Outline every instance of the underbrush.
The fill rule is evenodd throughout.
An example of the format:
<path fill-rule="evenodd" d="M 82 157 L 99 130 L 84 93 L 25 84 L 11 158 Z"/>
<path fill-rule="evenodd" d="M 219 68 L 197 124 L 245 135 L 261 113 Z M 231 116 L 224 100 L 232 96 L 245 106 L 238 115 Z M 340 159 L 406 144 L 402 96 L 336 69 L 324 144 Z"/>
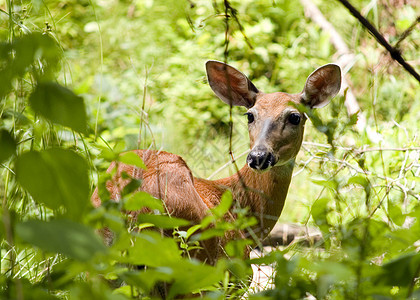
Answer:
<path fill-rule="evenodd" d="M 111 299 L 170 298 L 198 293 L 205 298 L 298 299 L 419 299 L 420 256 L 418 251 L 420 226 L 419 141 L 420 97 L 416 91 L 417 83 L 393 66 L 392 73 L 371 72 L 369 68 L 379 60 L 380 54 L 358 27 L 353 27 L 360 38 L 360 54 L 351 76 L 368 123 L 362 130 L 356 126 L 356 116 L 348 116 L 344 107 L 344 96 L 337 97 L 323 113 L 309 114 L 304 143 L 296 163 L 294 177 L 280 222 L 292 222 L 319 229 L 323 240 L 262 251 L 261 257 L 244 259 L 241 250 L 253 241 L 240 240 L 229 243 L 225 249 L 227 257 L 212 267 L 187 258 L 188 253 L 198 247 L 199 241 L 224 234 L 226 230 L 245 230 L 256 221 L 247 217 L 244 208 L 235 211 L 240 217 L 235 223 L 225 223 L 222 217 L 232 205 L 232 197 L 228 192 L 211 216 L 187 230 L 182 230 L 189 222 L 167 216 L 159 200 L 136 190 L 136 181 L 127 188 L 120 203 L 109 201 L 104 185 L 111 175 L 104 171 L 113 160 L 144 167 L 140 159 L 119 153 L 139 147 L 169 150 L 183 155 L 195 174 L 201 177 L 219 178 L 233 173 L 235 169 L 228 157 L 230 143 L 239 168 L 244 161 L 248 145 L 247 128 L 240 109 L 233 109 L 233 136 L 229 139 L 229 109 L 212 96 L 204 81 L 204 59 L 223 58 L 225 30 L 221 3 L 202 2 L 182 4 L 147 1 L 97 3 L 73 1 L 22 2 L 18 4 L 0 2 L 1 18 L 8 25 L 1 28 L 0 63 L 0 179 L 1 219 L 0 297 L 6 299 Z M 281 1 L 276 5 L 262 1 L 244 1 L 236 3 L 244 28 L 233 22 L 229 58 L 237 63 L 264 91 L 283 90 L 293 93 L 314 66 L 328 61 L 334 53 L 323 34 L 302 17 L 304 9 L 292 7 L 289 1 Z M 269 285 L 260 290 L 249 284 L 252 266 L 270 266 Z M 140 209 L 146 206 L 157 212 L 134 223 L 122 211 Z M 105 226 L 115 233 L 113 244 L 107 248 L 96 232 Z M 400 11 L 400 31 L 408 26 L 412 12 L 409 5 Z M 97 185 L 104 202 L 100 208 L 93 208 L 89 197 Z M 157 229 L 173 229 L 173 236 L 163 237 Z M 246 52 L 246 36 L 256 47 Z M 409 56 L 417 49 L 406 41 Z M 353 28 L 344 14 L 345 28 Z M 156 27 L 155 18 L 164 25 Z M 336 18 L 331 8 L 327 13 Z M 168 11 L 169 4 L 177 9 Z"/>

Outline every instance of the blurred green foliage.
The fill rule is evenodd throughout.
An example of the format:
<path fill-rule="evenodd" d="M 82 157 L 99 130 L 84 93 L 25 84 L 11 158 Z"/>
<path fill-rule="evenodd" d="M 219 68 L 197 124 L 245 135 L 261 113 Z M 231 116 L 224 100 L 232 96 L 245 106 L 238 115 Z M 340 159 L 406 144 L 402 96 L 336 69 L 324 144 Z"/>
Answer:
<path fill-rule="evenodd" d="M 297 243 L 254 260 L 244 260 L 241 253 L 251 240 L 229 242 L 225 249 L 230 258 L 220 260 L 216 266 L 203 265 L 187 258 L 199 241 L 251 226 L 256 220 L 246 218 L 246 210 L 234 211 L 241 216 L 235 223 L 223 223 L 223 215 L 233 202 L 228 193 L 209 218 L 185 231 L 179 229 L 186 221 L 159 215 L 142 216 L 136 224 L 120 211 L 146 207 L 162 212 L 162 204 L 146 193 L 134 191 L 138 183 L 134 182 L 119 203 L 110 201 L 104 186 L 110 175 L 104 172 L 110 161 L 116 160 L 144 167 L 137 157 L 117 154 L 128 149 L 152 147 L 182 154 L 197 175 L 208 176 L 229 160 L 229 108 L 215 97 L 206 83 L 203 63 L 209 59 L 226 60 L 242 71 L 263 91 L 299 92 L 312 69 L 339 58 L 327 34 L 305 16 L 303 7 L 296 1 L 232 1 L 227 36 L 224 1 L 135 0 L 131 1 L 7 1 L 0 1 L 0 199 L 2 203 L 0 225 L 0 299 L 114 299 L 174 296 L 204 291 L 207 298 L 240 298 L 246 291 L 254 299 L 419 299 L 420 260 L 418 255 L 420 224 L 419 151 L 420 99 L 418 83 L 395 63 L 337 2 L 316 1 L 325 17 L 335 26 L 355 56 L 346 76 L 367 120 L 366 128 L 355 127 L 356 117 L 346 115 L 343 96 L 336 97 L 328 107 L 318 112 L 307 112 L 311 120 L 307 125 L 305 143 L 297 161 L 296 170 L 281 221 L 292 221 L 320 228 L 324 241 L 304 247 Z M 413 30 L 402 40 L 403 32 L 413 24 L 420 13 L 415 3 L 401 5 L 400 1 L 358 1 L 353 2 L 386 36 L 393 45 L 397 43 L 405 59 L 418 66 L 420 31 Z M 247 283 L 251 264 L 273 264 L 272 288 L 261 291 L 249 289 Z M 234 108 L 232 147 L 236 157 L 248 149 L 247 127 L 240 108 Z M 116 234 L 113 245 L 105 248 L 94 232 L 105 225 Z M 152 231 L 132 232 L 134 226 L 174 228 L 173 239 Z M 104 205 L 94 209 L 89 202 L 90 190 L 98 183 Z M 234 167 L 226 167 L 214 175 L 218 177 L 234 172 Z M 157 287 L 167 286 L 164 296 Z"/>

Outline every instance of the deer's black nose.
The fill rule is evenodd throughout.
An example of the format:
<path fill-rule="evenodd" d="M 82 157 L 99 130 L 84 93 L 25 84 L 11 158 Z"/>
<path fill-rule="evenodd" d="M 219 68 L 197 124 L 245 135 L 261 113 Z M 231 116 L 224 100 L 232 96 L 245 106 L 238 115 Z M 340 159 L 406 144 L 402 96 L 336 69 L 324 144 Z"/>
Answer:
<path fill-rule="evenodd" d="M 247 157 L 247 164 L 252 168 L 258 170 L 264 170 L 268 168 L 270 166 L 274 166 L 275 164 L 275 158 L 271 152 L 267 151 L 267 149 L 255 149 L 250 152 Z"/>

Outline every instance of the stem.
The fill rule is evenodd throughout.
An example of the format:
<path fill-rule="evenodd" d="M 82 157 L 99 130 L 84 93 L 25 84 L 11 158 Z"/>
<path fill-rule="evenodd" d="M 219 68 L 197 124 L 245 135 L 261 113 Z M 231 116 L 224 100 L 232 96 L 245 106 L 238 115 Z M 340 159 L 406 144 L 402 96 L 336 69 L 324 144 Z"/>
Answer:
<path fill-rule="evenodd" d="M 11 43 L 12 42 L 14 38 L 13 21 L 13 12 L 12 7 L 13 5 L 12 0 L 7 0 L 8 11 L 9 19 L 9 43 Z"/>
<path fill-rule="evenodd" d="M 360 242 L 359 260 L 357 264 L 356 271 L 357 280 L 356 281 L 356 299 L 364 299 L 363 294 L 361 290 L 361 286 L 363 275 L 362 277 L 363 269 L 363 263 L 366 257 L 366 251 L 368 242 L 369 228 L 369 224 L 370 220 L 369 218 L 365 219 L 365 220 L 363 236 L 362 240 Z"/>
<path fill-rule="evenodd" d="M 10 278 L 13 278 L 14 267 L 15 261 L 15 253 L 13 249 L 14 245 L 13 237 L 13 233 L 11 221 L 10 214 L 7 203 L 7 193 L 10 176 L 10 171 L 7 167 L 6 172 L 6 177 L 4 191 L 4 195 L 2 200 L 3 216 L 3 220 L 6 237 L 7 242 L 8 246 L 9 258 L 11 266 L 9 267 L 10 273 Z M 16 287 L 16 299 L 23 300 L 23 296 L 22 285 L 20 279 L 16 277 L 15 281 Z"/>
<path fill-rule="evenodd" d="M 416 280 L 420 275 L 420 263 L 417 267 L 413 277 L 411 281 L 408 289 L 406 298 L 409 299 L 412 295 L 415 286 Z"/>
<path fill-rule="evenodd" d="M 98 126 L 100 110 L 101 106 L 102 96 L 103 74 L 103 44 L 101 28 L 100 28 L 98 15 L 97 15 L 94 4 L 92 0 L 88 0 L 93 10 L 93 12 L 95 16 L 95 20 L 97 24 L 98 28 L 99 37 L 100 55 L 100 91 L 98 100 L 96 116 L 95 125 L 95 138 L 99 137 L 98 136 Z"/>
<path fill-rule="evenodd" d="M 230 28 L 229 21 L 229 11 L 233 12 L 232 11 L 232 9 L 228 0 L 224 0 L 225 14 L 225 30 L 224 53 L 224 63 L 227 64 L 229 52 L 229 32 Z M 235 167 L 237 172 L 239 171 L 234 158 L 232 148 L 233 126 L 233 117 L 232 113 L 233 109 L 233 105 L 231 104 L 230 103 L 229 116 L 229 154 L 231 158 L 231 160 Z M 226 78 L 229 89 L 228 88 L 229 97 L 231 97 L 231 92 L 229 78 L 227 71 L 226 72 Z"/>
<path fill-rule="evenodd" d="M 148 71 L 146 67 L 145 72 L 145 76 L 143 90 L 143 94 L 140 115 L 140 121 L 139 132 L 138 141 L 137 145 L 139 150 L 141 147 L 142 135 L 143 119 L 144 121 L 143 115 L 145 115 L 145 105 L 147 94 L 147 87 L 148 75 Z"/>

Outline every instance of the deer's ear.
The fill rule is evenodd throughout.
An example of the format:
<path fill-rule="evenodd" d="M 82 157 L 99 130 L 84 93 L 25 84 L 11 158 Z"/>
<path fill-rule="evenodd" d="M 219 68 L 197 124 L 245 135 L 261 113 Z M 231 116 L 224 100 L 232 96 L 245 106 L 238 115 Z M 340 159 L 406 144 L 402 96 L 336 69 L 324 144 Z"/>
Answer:
<path fill-rule="evenodd" d="M 319 108 L 324 106 L 328 104 L 331 98 L 332 98 L 339 92 L 341 85 L 341 71 L 340 67 L 334 64 L 327 64 L 317 69 L 308 77 L 301 95 L 302 103 L 312 108 Z"/>
<path fill-rule="evenodd" d="M 259 92 L 257 88 L 252 83 L 245 75 L 236 69 L 224 63 L 217 61 L 207 61 L 206 64 L 207 77 L 210 86 L 214 92 L 221 100 L 230 105 L 235 106 L 244 106 L 248 108 L 252 107 L 255 104 L 256 96 Z"/>

